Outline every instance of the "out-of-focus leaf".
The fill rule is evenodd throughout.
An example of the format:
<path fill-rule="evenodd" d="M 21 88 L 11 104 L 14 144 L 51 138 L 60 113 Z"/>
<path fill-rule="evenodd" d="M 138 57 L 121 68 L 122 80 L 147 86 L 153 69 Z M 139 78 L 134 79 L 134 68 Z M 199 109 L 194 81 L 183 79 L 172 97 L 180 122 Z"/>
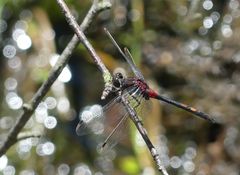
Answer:
<path fill-rule="evenodd" d="M 136 159 L 134 157 L 130 156 L 126 156 L 122 158 L 119 161 L 119 166 L 122 171 L 130 175 L 135 175 L 139 174 L 140 170 Z"/>

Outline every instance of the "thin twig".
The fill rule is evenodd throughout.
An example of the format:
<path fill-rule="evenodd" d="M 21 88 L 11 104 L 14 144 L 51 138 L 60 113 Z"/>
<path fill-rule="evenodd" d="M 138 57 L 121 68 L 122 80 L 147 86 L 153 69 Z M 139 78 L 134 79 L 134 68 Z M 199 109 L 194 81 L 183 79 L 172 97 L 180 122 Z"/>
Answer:
<path fill-rule="evenodd" d="M 141 121 L 137 115 L 135 110 L 129 105 L 127 100 L 122 96 L 121 98 L 122 100 L 123 105 L 125 106 L 127 110 L 130 115 L 130 117 L 133 122 L 141 135 L 145 142 L 154 160 L 155 161 L 159 171 L 162 172 L 163 175 L 168 175 L 168 173 L 164 166 L 162 164 L 160 159 L 159 154 L 158 154 L 156 149 L 149 138 L 146 132 L 146 130 L 143 126 Z"/>
<path fill-rule="evenodd" d="M 17 141 L 24 140 L 30 138 L 39 138 L 43 135 L 41 133 L 29 132 L 25 132 L 23 133 L 19 133 L 17 137 Z"/>
<path fill-rule="evenodd" d="M 78 38 L 75 34 L 60 56 L 57 63 L 51 70 L 48 78 L 41 86 L 30 101 L 29 103 L 24 105 L 23 107 L 23 111 L 21 115 L 17 120 L 15 124 L 11 129 L 7 135 L 6 139 L 5 140 L 1 145 L 0 150 L 0 157 L 4 154 L 5 154 L 8 149 L 17 142 L 17 136 L 31 116 L 38 105 L 43 98 L 49 90 L 52 85 L 57 78 L 59 76 L 63 69 L 66 65 L 72 52 L 79 42 Z M 95 0 L 83 21 L 81 25 L 81 30 L 84 31 L 88 28 L 94 17 L 98 12 L 111 7 L 111 4 L 103 1 L 99 3 Z"/>
<path fill-rule="evenodd" d="M 104 99 L 112 89 L 112 78 L 111 74 L 105 66 L 101 60 L 101 59 L 97 54 L 93 47 L 88 40 L 85 35 L 82 31 L 81 27 L 79 26 L 74 17 L 71 13 L 65 2 L 62 0 L 57 0 L 57 2 L 61 8 L 61 9 L 65 16 L 67 21 L 72 29 L 73 29 L 75 33 L 81 42 L 85 47 L 88 51 L 94 60 L 100 70 L 101 70 L 103 77 L 105 85 L 105 89 L 104 90 L 101 98 Z"/>

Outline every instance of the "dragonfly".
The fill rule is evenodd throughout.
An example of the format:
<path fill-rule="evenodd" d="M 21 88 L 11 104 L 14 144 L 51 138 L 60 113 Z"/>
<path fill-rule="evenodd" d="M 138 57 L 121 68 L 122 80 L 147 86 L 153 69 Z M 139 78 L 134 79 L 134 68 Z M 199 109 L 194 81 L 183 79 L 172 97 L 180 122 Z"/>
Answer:
<path fill-rule="evenodd" d="M 136 122 L 136 126 L 141 128 L 142 122 L 137 115 L 137 108 L 141 105 L 142 101 L 147 101 L 151 99 L 155 99 L 166 103 L 182 109 L 196 116 L 211 122 L 215 122 L 214 118 L 207 114 L 195 108 L 185 104 L 176 101 L 162 95 L 158 93 L 148 86 L 141 72 L 137 67 L 133 60 L 133 58 L 127 48 L 125 48 L 122 50 L 108 30 L 104 28 L 105 32 L 114 45 L 123 57 L 127 62 L 133 72 L 134 76 L 132 77 L 126 77 L 121 73 L 119 72 L 113 75 L 113 91 L 116 96 L 115 98 L 102 108 L 98 107 L 94 114 L 92 113 L 86 116 L 82 116 L 76 128 L 76 131 L 78 135 L 84 134 L 86 130 L 91 130 L 93 133 L 102 134 L 107 127 L 104 125 L 105 119 L 104 115 L 112 115 L 112 117 L 116 117 L 117 122 L 115 122 L 114 127 L 112 127 L 110 132 L 108 132 L 108 135 L 105 139 L 100 145 L 101 149 L 104 149 L 112 137 L 117 134 L 120 129 L 126 122 L 129 116 L 133 117 L 132 120 Z M 90 109 L 90 111 L 94 111 L 94 109 Z M 144 136 L 144 131 L 142 136 Z"/>

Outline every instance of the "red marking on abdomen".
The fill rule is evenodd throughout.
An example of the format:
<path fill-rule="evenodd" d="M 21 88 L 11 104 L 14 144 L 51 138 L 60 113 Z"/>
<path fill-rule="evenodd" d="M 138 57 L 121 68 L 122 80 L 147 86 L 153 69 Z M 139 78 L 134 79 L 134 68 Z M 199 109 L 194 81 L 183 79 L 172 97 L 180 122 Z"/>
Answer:
<path fill-rule="evenodd" d="M 156 98 L 158 95 L 158 93 L 151 89 L 149 89 L 148 88 L 147 93 L 150 98 Z"/>

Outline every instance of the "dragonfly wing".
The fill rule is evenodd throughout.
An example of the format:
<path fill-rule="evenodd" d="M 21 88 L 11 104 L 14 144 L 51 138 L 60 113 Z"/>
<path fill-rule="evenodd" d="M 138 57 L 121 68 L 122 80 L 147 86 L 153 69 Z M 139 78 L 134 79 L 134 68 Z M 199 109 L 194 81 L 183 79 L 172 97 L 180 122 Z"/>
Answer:
<path fill-rule="evenodd" d="M 128 133 L 128 123 L 127 125 L 128 117 L 128 113 L 126 113 L 117 123 L 116 121 L 116 125 L 105 133 L 109 134 L 104 136 L 107 136 L 102 139 L 101 140 L 97 147 L 97 151 L 100 153 L 104 153 L 111 149 L 120 142 L 120 143 L 127 142 L 126 139 L 127 138 L 126 136 Z"/>
<path fill-rule="evenodd" d="M 88 109 L 82 112 L 81 119 L 76 129 L 78 135 L 82 135 L 91 133 L 91 137 L 93 137 L 99 144 L 97 147 L 98 151 L 102 153 L 112 148 L 119 142 L 123 144 L 127 142 L 128 137 L 126 137 L 128 133 L 127 123 L 129 116 L 127 110 L 124 106 L 121 101 L 122 96 L 128 100 L 130 105 L 136 110 L 139 106 L 143 98 L 140 92 L 139 88 L 134 87 L 130 87 L 123 91 L 123 95 L 115 98 L 103 107 L 98 105 L 94 105 Z"/>
<path fill-rule="evenodd" d="M 86 132 L 83 132 L 87 130 L 87 124 L 82 120 L 80 120 L 76 128 L 76 131 L 77 135 L 81 136 L 86 134 Z"/>
<path fill-rule="evenodd" d="M 81 117 L 79 122 L 76 128 L 76 134 L 80 136 L 88 134 L 93 133 L 98 135 L 99 134 L 104 130 L 103 126 L 105 118 L 104 115 L 102 106 L 98 105 L 94 105 L 86 109 L 81 113 Z"/>
<path fill-rule="evenodd" d="M 88 108 L 81 113 L 81 118 L 76 128 L 76 131 L 77 135 L 82 136 L 88 134 L 90 138 L 92 138 L 102 146 L 102 145 L 106 140 L 107 138 L 107 144 L 105 144 L 104 148 L 101 149 L 101 153 L 104 153 L 105 150 L 112 148 L 116 145 L 119 141 L 124 140 L 124 136 L 128 133 L 127 130 L 127 112 L 123 105 L 122 105 L 120 96 L 119 96 L 110 101 L 109 103 L 102 107 L 99 105 L 93 105 L 92 107 Z M 119 123 L 121 120 L 122 122 L 121 123 L 112 134 L 111 133 L 114 129 Z M 127 95 L 127 92 L 122 95 Z M 112 135 L 109 138 L 108 137 L 109 135 Z"/>
<path fill-rule="evenodd" d="M 134 62 L 133 58 L 129 50 L 125 47 L 124 49 L 125 55 L 125 57 L 124 57 L 126 61 L 127 61 L 130 66 L 136 77 L 143 81 L 144 81 L 144 78 L 140 70 L 139 70 Z"/>
<path fill-rule="evenodd" d="M 119 142 L 123 144 L 125 143 L 125 145 L 129 141 L 127 136 L 129 132 L 128 131 L 128 127 L 127 129 L 128 124 L 129 114 L 127 111 L 126 114 L 120 119 L 118 121 L 114 127 L 115 128 L 111 128 L 111 132 L 107 132 L 109 133 L 105 140 L 98 145 L 98 151 L 102 153 L 106 152 L 106 151 L 111 149 Z M 138 106 L 138 105 L 136 101 L 133 103 L 130 104 L 134 106 Z M 137 110 L 140 108 L 135 108 L 133 109 Z"/>
<path fill-rule="evenodd" d="M 104 106 L 98 105 L 97 104 L 90 107 L 84 108 L 86 109 L 82 111 L 80 118 L 80 120 L 76 128 L 76 131 L 77 135 L 81 136 L 91 134 L 99 135 L 103 129 L 103 125 L 107 125 L 106 113 L 107 111 L 111 111 L 116 108 L 117 105 L 118 107 L 120 97 L 115 97 L 117 98 L 114 98 L 108 103 Z M 99 132 L 97 132 L 97 127 L 99 130 Z"/>
<path fill-rule="evenodd" d="M 126 48 L 124 49 L 125 53 L 124 53 L 113 37 L 109 31 L 105 28 L 104 29 L 105 31 L 108 36 L 114 45 L 118 50 L 120 53 L 124 58 L 130 66 L 133 72 L 139 79 L 144 80 L 144 78 L 139 69 L 138 69 L 133 61 L 133 59 L 130 53 Z"/>
<path fill-rule="evenodd" d="M 121 97 L 120 95 L 117 101 L 116 99 L 114 105 L 111 106 L 111 108 L 108 106 L 104 106 L 107 108 L 106 113 L 105 111 L 107 117 L 109 117 L 108 122 L 112 122 L 110 120 L 114 118 L 113 122 L 108 124 L 108 126 L 112 126 L 106 129 L 107 133 L 107 134 L 104 140 L 100 143 L 98 147 L 98 151 L 102 153 L 112 148 L 119 142 L 127 144 L 129 140 L 127 136 L 129 132 L 128 133 L 127 123 L 129 116 L 129 114 L 124 106 L 121 101 Z M 139 88 L 134 87 L 130 87 L 125 90 L 124 91 L 122 95 L 124 98 L 129 100 L 129 103 L 134 107 L 132 108 L 137 108 L 139 105 L 139 101 L 138 101 L 141 97 L 138 93 L 139 92 Z M 136 98 L 133 96 L 137 95 Z M 136 99 L 137 97 L 139 99 L 137 100 Z"/>

